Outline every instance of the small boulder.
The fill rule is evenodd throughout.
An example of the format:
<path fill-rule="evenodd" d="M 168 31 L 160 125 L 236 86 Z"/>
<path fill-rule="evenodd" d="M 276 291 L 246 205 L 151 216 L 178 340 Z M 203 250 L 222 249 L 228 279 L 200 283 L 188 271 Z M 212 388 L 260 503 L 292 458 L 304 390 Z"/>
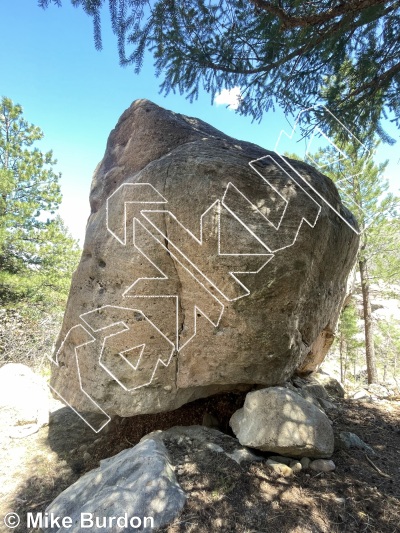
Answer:
<path fill-rule="evenodd" d="M 17 363 L 10 363 L 0 367 L 0 429 L 12 438 L 21 438 L 26 437 L 36 432 L 43 426 L 49 423 L 49 395 L 47 385 L 43 379 L 32 371 L 28 366 Z"/>
<path fill-rule="evenodd" d="M 360 449 L 367 453 L 372 455 L 376 455 L 376 452 L 367 444 L 359 437 L 355 434 L 351 432 L 340 432 L 339 436 L 335 441 L 335 447 L 338 448 L 352 449 L 350 448 Z"/>
<path fill-rule="evenodd" d="M 276 462 L 270 459 L 268 459 L 266 464 L 273 471 L 281 476 L 285 477 L 289 477 L 293 476 L 294 473 L 292 469 L 288 466 L 279 462 Z"/>
<path fill-rule="evenodd" d="M 307 393 L 311 394 L 315 399 L 321 400 L 319 399 L 329 400 L 330 398 L 328 394 L 323 385 L 322 385 L 318 383 L 309 382 L 302 386 L 302 390 Z"/>
<path fill-rule="evenodd" d="M 345 397 L 345 391 L 342 385 L 339 381 L 328 374 L 324 372 L 320 371 L 312 374 L 312 378 L 323 386 L 327 392 L 331 397 L 335 397 L 340 399 Z"/>
<path fill-rule="evenodd" d="M 303 467 L 302 466 L 301 462 L 296 460 L 292 460 L 289 464 L 290 468 L 292 469 L 293 473 L 297 473 L 301 471 Z"/>
<path fill-rule="evenodd" d="M 337 407 L 331 402 L 322 398 L 318 399 L 320 405 L 324 411 L 337 409 Z"/>
<path fill-rule="evenodd" d="M 302 378 L 302 377 L 297 376 L 292 379 L 292 382 L 287 382 L 284 386 L 295 392 L 318 407 L 325 411 L 325 410 L 336 409 L 336 406 L 332 403 L 331 398 L 328 393 L 323 384 L 311 377 Z"/>
<path fill-rule="evenodd" d="M 282 387 L 273 387 L 248 393 L 243 408 L 235 412 L 230 420 L 230 425 L 241 444 L 258 449 L 296 457 L 330 457 L 334 449 L 334 436 L 330 421 L 325 414 L 316 406 L 290 390 Z"/>
<path fill-rule="evenodd" d="M 368 395 L 367 391 L 363 389 L 361 389 L 353 394 L 352 398 L 355 400 L 366 399 Z"/>
<path fill-rule="evenodd" d="M 310 469 L 317 472 L 323 472 L 325 473 L 330 472 L 335 470 L 336 466 L 334 462 L 331 460 L 319 459 L 311 462 L 309 466 Z"/>

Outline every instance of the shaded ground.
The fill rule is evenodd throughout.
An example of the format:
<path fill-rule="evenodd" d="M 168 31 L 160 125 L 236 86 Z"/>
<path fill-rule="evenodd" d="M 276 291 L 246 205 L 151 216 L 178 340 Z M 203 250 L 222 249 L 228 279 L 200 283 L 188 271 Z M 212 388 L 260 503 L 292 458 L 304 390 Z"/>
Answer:
<path fill-rule="evenodd" d="M 326 474 L 303 471 L 291 478 L 280 478 L 273 474 L 261 463 L 245 466 L 240 466 L 219 454 L 210 453 L 208 462 L 200 461 L 182 445 L 169 447 L 174 463 L 181 466 L 177 470 L 177 478 L 188 495 L 188 502 L 181 516 L 171 525 L 161 530 L 168 533 L 230 531 L 239 533 L 274 532 L 280 533 L 359 532 L 393 533 L 400 530 L 400 403 L 387 401 L 373 403 L 345 400 L 337 402 L 338 409 L 329 413 L 336 431 L 353 431 L 376 451 L 377 455 L 370 457 L 373 466 L 367 459 L 363 451 L 353 449 L 336 451 L 333 458 L 337 466 L 335 472 Z M 131 419 L 116 418 L 97 436 L 71 409 L 63 408 L 53 413 L 49 427 L 43 428 L 35 435 L 19 440 L 3 437 L 0 441 L 0 531 L 11 531 L 2 524 L 4 513 L 14 511 L 21 515 L 21 525 L 12 530 L 18 533 L 33 533 L 37 531 L 26 527 L 26 512 L 41 512 L 63 490 L 85 472 L 97 466 L 100 459 L 111 456 L 133 445 L 144 435 L 155 429 L 163 429 L 173 426 L 205 423 L 209 426 L 218 422 L 221 429 L 227 431 L 229 417 L 243 402 L 244 396 L 229 394 L 195 402 L 171 413 L 136 417 Z"/>

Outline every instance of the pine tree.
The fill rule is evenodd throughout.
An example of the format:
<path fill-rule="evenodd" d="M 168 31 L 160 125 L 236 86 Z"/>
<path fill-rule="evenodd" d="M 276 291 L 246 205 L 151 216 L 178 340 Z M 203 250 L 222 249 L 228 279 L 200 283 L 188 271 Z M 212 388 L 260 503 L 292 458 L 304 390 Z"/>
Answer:
<path fill-rule="evenodd" d="M 345 384 L 350 363 L 354 366 L 357 356 L 362 344 L 358 338 L 359 330 L 357 322 L 358 319 L 356 306 L 351 299 L 342 310 L 338 328 L 338 339 L 340 359 L 340 366 L 341 382 Z"/>
<path fill-rule="evenodd" d="M 383 280 L 385 284 L 390 285 L 392 289 L 387 293 L 393 296 L 400 297 L 400 217 L 381 220 L 380 227 L 380 233 L 385 237 L 383 241 L 379 242 L 380 237 L 378 233 L 375 238 L 375 253 L 371 255 L 370 260 L 372 267 L 373 279 L 377 281 Z"/>
<path fill-rule="evenodd" d="M 101 10 L 107 3 L 111 16 L 112 29 L 118 40 L 118 50 L 121 65 L 133 65 L 138 73 L 142 67 L 146 51 L 154 55 L 156 75 L 163 75 L 161 90 L 166 94 L 171 90 L 186 94 L 191 100 L 197 97 L 201 87 L 213 97 L 224 88 L 240 87 L 242 94 L 241 104 L 237 111 L 258 120 L 277 103 L 288 113 L 297 114 L 299 109 L 322 103 L 335 115 L 348 124 L 356 123 L 363 130 L 370 124 L 385 140 L 389 140 L 379 123 L 389 110 L 400 127 L 400 39 L 400 3 L 380 0 L 358 0 L 340 1 L 317 0 L 312 2 L 251 0 L 158 0 L 151 2 L 142 0 L 70 0 L 74 6 L 80 6 L 94 20 L 94 38 L 96 47 L 101 50 Z M 39 5 L 45 8 L 50 4 L 61 5 L 61 0 L 40 0 Z M 323 92 L 326 78 L 332 81 L 329 92 Z M 321 120 L 329 126 L 331 115 L 326 114 Z"/>
<path fill-rule="evenodd" d="M 400 278 L 400 265 L 398 248 L 400 237 L 398 233 L 399 220 L 400 199 L 388 192 L 388 182 L 382 176 L 387 162 L 378 165 L 374 163 L 373 158 L 378 143 L 367 137 L 361 142 L 349 142 L 342 144 L 334 139 L 335 144 L 340 148 L 345 156 L 338 160 L 337 155 L 337 150 L 331 145 L 313 155 L 312 159 L 323 166 L 323 172 L 335 182 L 340 184 L 341 196 L 349 201 L 351 210 L 357 219 L 360 231 L 360 246 L 358 254 L 358 268 L 360 276 L 362 292 L 366 358 L 368 377 L 368 383 L 374 383 L 378 381 L 376 363 L 374 337 L 374 326 L 372 318 L 371 301 L 371 283 L 375 280 L 379 280 L 385 283 L 393 283 L 395 277 Z"/>
<path fill-rule="evenodd" d="M 12 102 L 9 98 L 2 97 L 0 109 L 0 299 L 3 304 L 25 298 L 35 301 L 49 299 L 51 294 L 58 300 L 65 295 L 72 270 L 76 263 L 78 251 L 77 244 L 69 235 L 61 219 L 55 215 L 61 201 L 60 174 L 55 173 L 53 167 L 56 162 L 51 151 L 43 153 L 34 145 L 44 137 L 40 128 L 28 123 L 23 117 L 23 111 L 21 106 Z"/>
<path fill-rule="evenodd" d="M 392 316 L 391 319 L 379 321 L 378 324 L 375 341 L 383 362 L 383 381 L 387 383 L 389 376 L 389 372 L 391 369 L 390 377 L 397 382 L 399 371 L 400 339 L 400 327 L 399 320 L 395 320 Z"/>

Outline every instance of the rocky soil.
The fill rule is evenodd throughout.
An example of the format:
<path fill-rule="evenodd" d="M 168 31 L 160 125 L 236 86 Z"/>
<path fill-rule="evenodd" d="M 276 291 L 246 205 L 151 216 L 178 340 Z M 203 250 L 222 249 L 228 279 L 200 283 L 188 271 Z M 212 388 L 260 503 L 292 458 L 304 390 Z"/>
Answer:
<path fill-rule="evenodd" d="M 400 518 L 400 432 L 398 422 L 400 415 L 400 402 L 396 400 L 335 400 L 336 409 L 329 411 L 335 432 L 348 431 L 355 433 L 375 451 L 376 455 L 357 449 L 337 449 L 332 458 L 336 465 L 335 472 L 321 473 L 304 470 L 287 479 L 273 472 L 266 465 L 268 454 L 264 455 L 266 461 L 239 465 L 220 454 L 210 453 L 208 460 L 199 462 L 194 453 L 189 456 L 186 444 L 171 445 L 169 449 L 179 482 L 188 495 L 187 503 L 180 516 L 162 531 L 170 533 L 215 531 L 249 533 L 276 531 L 280 533 L 359 532 L 393 533 L 398 530 Z M 84 473 L 98 466 L 100 460 L 136 444 L 142 436 L 153 430 L 182 425 L 203 424 L 229 432 L 228 420 L 234 411 L 243 404 L 244 396 L 230 394 L 193 402 L 173 412 L 156 415 L 144 415 L 129 419 L 116 418 L 100 434 L 96 434 L 73 412 L 54 401 L 49 426 L 44 427 L 35 434 L 22 439 L 11 439 L 3 433 L 0 439 L 0 531 L 10 531 L 3 525 L 3 516 L 9 512 L 17 512 L 21 518 L 21 524 L 13 530 L 17 533 L 39 533 L 26 527 L 26 512 L 42 512 L 56 496 Z"/>

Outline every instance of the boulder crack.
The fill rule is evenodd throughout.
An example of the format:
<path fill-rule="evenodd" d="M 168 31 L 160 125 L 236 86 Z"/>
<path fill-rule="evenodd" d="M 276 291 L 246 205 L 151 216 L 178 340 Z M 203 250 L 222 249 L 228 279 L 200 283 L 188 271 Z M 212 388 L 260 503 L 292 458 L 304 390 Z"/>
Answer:
<path fill-rule="evenodd" d="M 177 309 L 178 315 L 177 319 L 178 323 L 177 338 L 177 354 L 180 343 L 180 337 L 184 327 L 185 319 L 185 314 L 184 309 L 182 305 L 182 295 L 183 293 L 182 282 L 180 278 L 175 259 L 173 255 L 169 253 L 169 241 L 168 228 L 164 210 L 164 221 L 165 233 L 166 237 L 164 240 L 165 246 L 172 261 L 175 270 L 178 283 L 177 286 L 177 293 L 178 302 Z M 171 164 L 169 164 L 166 171 L 164 183 L 163 193 L 164 197 L 167 197 L 166 191 L 167 189 L 167 183 L 169 176 L 169 171 Z M 177 359 L 175 374 L 175 387 L 177 387 L 177 379 L 179 368 L 179 356 Z"/>

